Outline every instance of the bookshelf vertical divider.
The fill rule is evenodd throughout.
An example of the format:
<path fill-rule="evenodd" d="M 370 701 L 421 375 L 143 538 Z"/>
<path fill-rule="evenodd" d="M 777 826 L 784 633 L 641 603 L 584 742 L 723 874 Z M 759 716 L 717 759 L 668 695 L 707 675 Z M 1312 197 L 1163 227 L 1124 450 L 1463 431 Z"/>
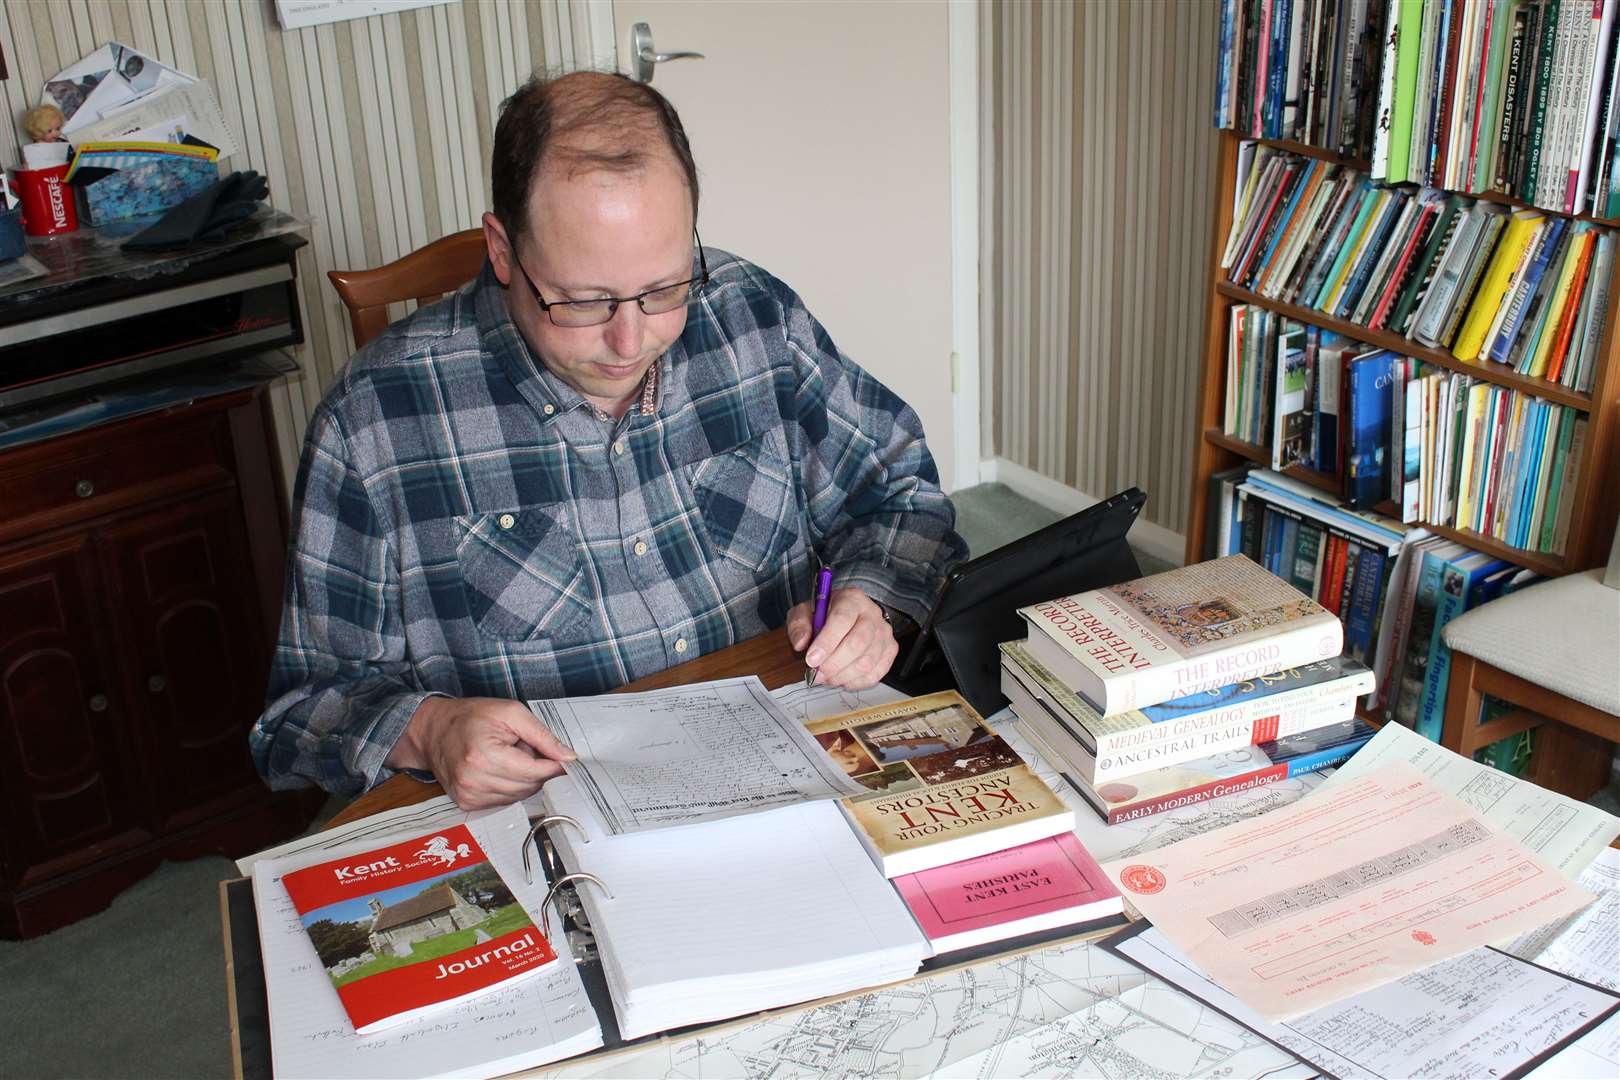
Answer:
<path fill-rule="evenodd" d="M 1425 524 L 1427 529 L 1552 577 L 1601 565 L 1606 561 L 1620 508 L 1620 339 L 1616 340 L 1620 316 L 1620 281 L 1611 285 L 1600 352 L 1589 401 L 1542 380 L 1531 380 L 1460 362 L 1446 354 L 1447 366 L 1495 383 L 1537 394 L 1540 384 L 1554 400 L 1579 401 L 1588 418 L 1586 442 L 1580 459 L 1565 555 L 1558 556 L 1515 548 L 1471 531 Z M 1222 130 L 1212 194 L 1215 200 L 1209 265 L 1206 326 L 1200 378 L 1185 555 L 1188 564 L 1202 560 L 1206 530 L 1210 526 L 1209 481 L 1211 474 L 1244 462 L 1263 463 L 1258 453 L 1244 453 L 1239 442 L 1223 434 L 1226 356 L 1230 307 L 1244 301 L 1228 296 L 1220 263 L 1233 215 L 1239 145 L 1245 138 L 1230 130 Z M 1367 166 L 1314 147 L 1277 140 L 1257 140 L 1276 147 L 1365 170 Z M 1355 329 L 1312 310 L 1288 308 L 1289 316 L 1356 336 Z M 1408 354 L 1433 361 L 1433 351 L 1412 342 Z M 1390 335 L 1370 332 L 1363 340 L 1375 345 Z M 1520 208 L 1529 204 L 1493 195 L 1491 199 Z M 1300 479 L 1321 484 L 1308 475 Z"/>

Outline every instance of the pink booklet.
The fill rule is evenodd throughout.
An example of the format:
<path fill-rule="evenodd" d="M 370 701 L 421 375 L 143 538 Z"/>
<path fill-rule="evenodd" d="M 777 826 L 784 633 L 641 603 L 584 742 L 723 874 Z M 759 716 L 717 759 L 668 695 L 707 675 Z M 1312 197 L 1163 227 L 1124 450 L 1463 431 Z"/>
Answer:
<path fill-rule="evenodd" d="M 937 954 L 1053 928 L 1122 915 L 1122 898 L 1095 861 L 1073 835 L 1066 833 L 1027 844 L 892 879 Z"/>

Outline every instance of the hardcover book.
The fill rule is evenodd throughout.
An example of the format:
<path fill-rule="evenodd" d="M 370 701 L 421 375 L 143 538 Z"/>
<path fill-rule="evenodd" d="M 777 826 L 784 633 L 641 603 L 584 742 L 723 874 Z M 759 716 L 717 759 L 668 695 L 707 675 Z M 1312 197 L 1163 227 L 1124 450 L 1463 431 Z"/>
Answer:
<path fill-rule="evenodd" d="M 1113 781 L 1094 788 L 1084 784 L 1077 785 L 1082 797 L 1111 825 L 1178 808 L 1342 764 L 1374 735 L 1374 728 L 1353 715 L 1353 703 L 1320 707 L 1323 722 L 1310 731 Z"/>
<path fill-rule="evenodd" d="M 1308 706 L 1323 701 L 1351 701 L 1374 690 L 1373 672 L 1365 665 L 1349 657 L 1336 657 L 1104 718 L 1060 682 L 1018 642 L 1002 643 L 1002 688 L 1020 719 L 1041 730 L 1048 743 L 1076 743 L 1090 754 L 1089 767 L 1079 767 L 1080 779 L 1093 784 L 1268 741 L 1307 729 Z"/>
<path fill-rule="evenodd" d="M 1072 832 L 894 879 L 893 883 L 932 945 L 935 955 L 1040 931 L 1123 915 L 1121 896 Z"/>
<path fill-rule="evenodd" d="M 1074 823 L 1073 813 L 956 691 L 946 691 L 810 722 L 807 728 L 833 760 L 870 792 L 841 800 L 856 834 L 887 878 L 893 878 L 998 851 L 1070 831 Z"/>
<path fill-rule="evenodd" d="M 1030 628 L 1028 648 L 1033 656 L 1105 716 L 1228 685 L 1337 655 L 1344 644 L 1340 621 L 1314 601 L 1240 554 L 1018 609 Z"/>
<path fill-rule="evenodd" d="M 552 946 L 510 892 L 465 824 L 286 873 L 281 880 L 357 1034 L 371 1033 L 538 972 L 557 957 Z"/>

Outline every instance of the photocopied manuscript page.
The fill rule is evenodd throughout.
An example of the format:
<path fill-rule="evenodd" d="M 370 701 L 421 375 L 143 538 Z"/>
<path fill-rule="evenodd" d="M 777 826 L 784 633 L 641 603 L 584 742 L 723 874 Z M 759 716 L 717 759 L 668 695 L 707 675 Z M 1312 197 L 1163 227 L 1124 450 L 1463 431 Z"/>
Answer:
<path fill-rule="evenodd" d="M 1554 867 L 1482 821 L 1469 806 L 1430 783 L 1408 764 L 1394 762 L 1358 780 L 1318 790 L 1313 796 L 1267 815 L 1103 867 L 1131 903 L 1209 976 L 1265 1018 L 1275 1021 L 1299 1015 L 1483 945 L 1491 944 L 1571 914 L 1594 899 Z"/>

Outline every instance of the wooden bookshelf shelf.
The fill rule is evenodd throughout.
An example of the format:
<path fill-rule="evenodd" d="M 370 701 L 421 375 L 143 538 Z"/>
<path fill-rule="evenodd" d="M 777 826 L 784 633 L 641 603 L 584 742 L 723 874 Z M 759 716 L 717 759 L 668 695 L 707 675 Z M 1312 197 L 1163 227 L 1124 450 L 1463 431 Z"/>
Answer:
<path fill-rule="evenodd" d="M 1474 549 L 1515 563 L 1548 577 L 1561 576 L 1571 569 L 1565 557 L 1513 547 L 1494 538 L 1468 530 L 1423 522 L 1414 523 L 1433 533 L 1464 544 Z M 1227 435 L 1217 426 L 1204 428 L 1203 436 L 1206 441 L 1256 464 L 1268 466 L 1271 459 L 1268 449 Z M 1340 497 L 1340 485 L 1337 477 L 1299 466 L 1292 466 L 1282 471 L 1285 475 L 1315 487 L 1334 497 Z M 1387 500 L 1372 509 L 1395 521 L 1399 521 L 1399 508 Z"/>
<path fill-rule="evenodd" d="M 1245 142 L 1252 142 L 1349 168 L 1365 173 L 1371 173 L 1371 163 L 1363 159 L 1348 157 L 1322 147 L 1286 140 L 1235 136 Z M 1472 192 L 1458 190 L 1456 194 L 1469 198 L 1491 202 L 1517 209 L 1532 209 L 1540 213 L 1591 222 L 1613 228 L 1620 228 L 1620 220 L 1602 217 L 1587 213 L 1573 214 L 1536 205 L 1520 198 L 1493 191 Z M 1417 190 L 1422 186 L 1415 183 L 1400 183 L 1387 186 L 1409 190 Z"/>
<path fill-rule="evenodd" d="M 1301 322 L 1306 322 L 1360 341 L 1454 371 L 1465 373 L 1505 387 L 1588 412 L 1592 410 L 1592 395 L 1576 391 L 1544 379 L 1527 376 L 1508 366 L 1490 361 L 1470 362 L 1459 360 L 1448 351 L 1425 346 L 1413 340 L 1386 330 L 1373 329 L 1311 309 L 1270 299 L 1226 281 L 1219 281 L 1215 288 L 1219 295 L 1237 303 L 1250 304 L 1270 310 Z"/>

